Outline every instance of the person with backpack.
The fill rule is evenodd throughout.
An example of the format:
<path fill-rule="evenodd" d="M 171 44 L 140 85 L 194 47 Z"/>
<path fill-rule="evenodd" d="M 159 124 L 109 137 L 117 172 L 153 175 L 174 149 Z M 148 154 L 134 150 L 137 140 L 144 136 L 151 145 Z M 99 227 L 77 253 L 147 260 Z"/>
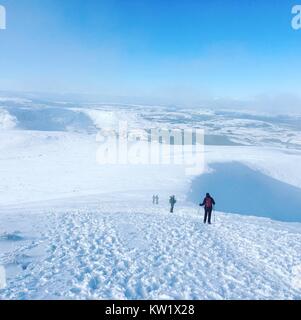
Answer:
<path fill-rule="evenodd" d="M 170 213 L 173 213 L 174 211 L 174 207 L 177 201 L 174 195 L 172 197 L 171 195 L 169 202 L 171 206 Z"/>
<path fill-rule="evenodd" d="M 215 204 L 215 200 L 211 197 L 209 193 L 207 193 L 205 199 L 204 197 L 203 203 L 200 204 L 200 206 L 204 206 L 205 211 L 204 220 L 205 225 L 207 221 L 208 218 L 208 224 L 211 224 L 211 219 L 213 208 L 213 207 Z"/>

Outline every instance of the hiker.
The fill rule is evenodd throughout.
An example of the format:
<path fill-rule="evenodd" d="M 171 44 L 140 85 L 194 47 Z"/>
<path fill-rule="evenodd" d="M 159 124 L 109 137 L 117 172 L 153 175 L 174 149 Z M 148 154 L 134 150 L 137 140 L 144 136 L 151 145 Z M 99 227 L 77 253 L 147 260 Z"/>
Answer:
<path fill-rule="evenodd" d="M 205 225 L 208 217 L 208 224 L 211 224 L 211 217 L 213 209 L 213 207 L 215 204 L 215 200 L 211 197 L 209 193 L 207 193 L 205 199 L 204 197 L 203 203 L 200 204 L 200 206 L 204 206 L 205 212 L 204 221 Z"/>
<path fill-rule="evenodd" d="M 157 196 L 153 195 L 153 204 L 157 203 L 156 202 L 156 197 Z"/>
<path fill-rule="evenodd" d="M 173 195 L 172 197 L 171 195 L 169 202 L 171 206 L 170 213 L 173 213 L 174 209 L 174 205 L 175 205 L 177 201 L 175 197 L 175 195 Z"/>
<path fill-rule="evenodd" d="M 159 195 L 156 195 L 155 200 L 156 205 L 160 204 L 159 203 Z"/>

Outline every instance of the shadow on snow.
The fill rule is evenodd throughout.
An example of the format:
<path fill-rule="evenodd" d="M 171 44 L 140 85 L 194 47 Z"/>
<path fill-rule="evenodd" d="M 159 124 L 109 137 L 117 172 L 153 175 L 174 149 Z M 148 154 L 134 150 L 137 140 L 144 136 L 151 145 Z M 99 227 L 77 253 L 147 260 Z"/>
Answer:
<path fill-rule="evenodd" d="M 190 193 L 188 195 L 188 200 L 195 203 L 199 203 L 203 198 L 206 192 L 210 192 L 217 202 L 216 210 L 227 212 L 266 217 L 277 220 L 292 222 L 301 222 L 301 189 L 274 179 L 258 171 L 251 169 L 247 166 L 237 162 L 229 163 L 218 163 L 211 165 L 213 172 L 205 174 L 196 178 L 192 181 Z"/>

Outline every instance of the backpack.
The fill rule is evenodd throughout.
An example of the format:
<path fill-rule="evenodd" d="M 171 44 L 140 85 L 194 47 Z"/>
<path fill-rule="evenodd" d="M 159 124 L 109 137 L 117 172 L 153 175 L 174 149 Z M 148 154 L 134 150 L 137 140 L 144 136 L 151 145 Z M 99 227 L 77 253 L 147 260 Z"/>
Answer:
<path fill-rule="evenodd" d="M 209 197 L 208 196 L 205 200 L 205 207 L 207 208 L 211 208 L 212 206 L 212 199 Z"/>
<path fill-rule="evenodd" d="M 176 202 L 176 201 L 175 197 L 170 197 L 170 204 L 174 205 Z"/>

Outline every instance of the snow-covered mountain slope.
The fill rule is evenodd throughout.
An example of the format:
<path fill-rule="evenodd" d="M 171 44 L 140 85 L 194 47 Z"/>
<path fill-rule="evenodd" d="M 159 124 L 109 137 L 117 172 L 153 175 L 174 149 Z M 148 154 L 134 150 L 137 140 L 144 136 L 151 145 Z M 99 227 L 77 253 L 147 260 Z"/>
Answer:
<path fill-rule="evenodd" d="M 231 212 L 272 217 L 286 221 L 301 221 L 301 204 L 300 200 L 301 188 L 301 177 L 300 151 L 286 153 L 286 150 L 259 147 L 239 146 L 206 146 L 199 158 L 203 163 L 205 176 L 186 175 L 185 165 L 166 164 L 156 165 L 101 165 L 96 160 L 99 146 L 94 135 L 89 135 L 81 133 L 10 130 L 0 132 L 0 171 L 1 175 L 0 192 L 0 205 L 5 206 L 17 203 L 38 202 L 38 201 L 106 193 L 130 191 L 137 190 L 138 196 L 142 192 L 147 191 L 151 197 L 153 193 L 159 193 L 165 197 L 174 194 L 183 199 L 198 202 L 200 197 L 209 189 L 218 196 L 220 200 L 219 209 Z M 286 205 L 288 212 L 281 211 L 282 204 L 279 200 L 290 202 Z"/>
<path fill-rule="evenodd" d="M 99 145 L 97 144 L 95 136 L 75 133 L 55 132 L 15 131 L 0 132 L 1 145 L 0 150 L 0 172 L 1 176 L 0 189 L 0 205 L 4 206 L 19 203 L 36 202 L 44 200 L 105 193 L 120 192 L 136 190 L 137 192 L 147 190 L 151 194 L 156 190 L 167 196 L 169 192 L 183 193 L 183 189 L 186 180 L 184 168 L 178 166 L 166 165 L 101 165 L 96 160 Z"/>
<path fill-rule="evenodd" d="M 93 299 L 110 298 L 133 299 L 185 298 L 198 299 L 300 299 L 301 249 L 301 205 L 299 197 L 301 186 L 301 156 L 299 143 L 300 129 L 292 117 L 283 118 L 245 114 L 235 114 L 206 110 L 185 110 L 169 108 L 143 108 L 139 106 L 80 106 L 56 103 L 52 106 L 39 102 L 3 100 L 0 114 L 0 287 L 7 286 L 0 290 L 0 298 L 27 299 Z M 145 132 L 155 127 L 183 129 L 191 127 L 205 127 L 206 145 L 199 153 L 198 160 L 202 162 L 202 170 L 188 175 L 187 164 L 175 164 L 187 151 L 173 153 L 175 163 L 162 164 L 100 164 L 97 160 L 99 148 L 98 131 L 109 133 L 117 129 L 119 121 L 126 121 L 132 131 L 141 129 Z M 204 226 L 197 205 L 208 190 L 216 197 L 217 221 L 211 226 Z M 176 194 L 178 201 L 174 215 L 169 214 L 168 196 Z M 152 194 L 160 194 L 160 206 L 152 206 Z M 288 223 L 254 216 L 264 216 L 284 221 L 295 221 Z M 140 152 L 146 151 L 146 142 L 142 141 Z M 163 145 L 163 159 L 169 146 Z"/>
<path fill-rule="evenodd" d="M 301 253 L 301 225 L 276 222 L 262 218 L 256 218 L 216 213 L 216 222 L 210 226 L 202 224 L 202 218 L 195 207 L 178 206 L 175 214 L 169 214 L 167 204 L 153 207 L 143 201 L 119 201 L 125 195 L 116 195 L 116 199 L 90 199 L 90 205 L 76 202 L 76 210 L 73 206 L 57 209 L 29 210 L 16 214 L 19 210 L 15 209 L 9 223 L 30 221 L 31 225 L 30 238 L 21 232 L 12 232 L 5 238 L 24 243 L 1 257 L 2 263 L 6 264 L 8 272 L 15 271 L 16 277 L 8 280 L 7 289 L 0 291 L 1 298 L 18 299 L 301 299 L 300 274 L 296 273 L 300 269 Z"/>

